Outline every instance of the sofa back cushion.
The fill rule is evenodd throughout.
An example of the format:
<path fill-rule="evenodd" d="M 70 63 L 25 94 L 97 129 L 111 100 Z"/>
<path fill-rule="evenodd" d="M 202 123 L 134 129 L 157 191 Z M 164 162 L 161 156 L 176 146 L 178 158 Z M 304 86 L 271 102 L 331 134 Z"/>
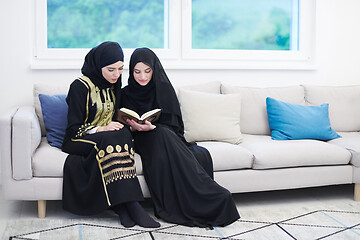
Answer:
<path fill-rule="evenodd" d="M 240 93 L 241 97 L 241 132 L 245 134 L 270 135 L 270 130 L 268 122 L 267 112 L 266 107 L 266 98 L 270 97 L 286 102 L 290 103 L 295 104 L 305 105 L 304 95 L 304 91 L 303 87 L 299 86 L 277 87 L 260 88 L 242 87 L 223 83 L 221 86 L 221 94 L 229 94 Z"/>
<path fill-rule="evenodd" d="M 231 94 L 225 95 L 221 94 L 207 93 L 195 91 L 191 91 L 184 89 L 179 89 L 179 93 L 178 96 L 181 108 L 182 115 L 184 123 L 184 137 L 188 142 L 197 141 L 220 141 L 235 144 L 239 144 L 242 138 L 241 133 L 240 124 L 241 102 L 241 98 L 240 94 Z"/>
<path fill-rule="evenodd" d="M 200 92 L 209 93 L 220 94 L 220 90 L 221 82 L 219 81 L 213 81 L 209 82 L 203 83 L 184 85 L 173 85 L 174 88 L 178 96 L 180 88 L 181 89 L 186 90 L 188 90 Z"/>
<path fill-rule="evenodd" d="M 329 103 L 329 115 L 332 128 L 336 131 L 346 132 L 355 131 L 360 131 L 360 85 L 356 86 L 323 86 L 303 85 L 305 92 L 305 98 L 306 102 L 310 105 L 319 105 L 325 103 Z"/>
<path fill-rule="evenodd" d="M 39 95 L 44 123 L 46 131 L 47 140 L 51 146 L 60 148 L 61 150 L 62 145 L 66 132 L 67 124 L 67 120 L 68 106 L 66 100 L 67 94 L 61 94 L 49 95 L 40 93 Z"/>
<path fill-rule="evenodd" d="M 33 89 L 34 105 L 36 114 L 39 120 L 42 136 L 46 136 L 46 132 L 43 117 L 41 106 L 39 98 L 39 94 L 53 95 L 58 94 L 67 94 L 68 92 L 69 84 L 60 85 L 50 84 L 35 84 Z"/>

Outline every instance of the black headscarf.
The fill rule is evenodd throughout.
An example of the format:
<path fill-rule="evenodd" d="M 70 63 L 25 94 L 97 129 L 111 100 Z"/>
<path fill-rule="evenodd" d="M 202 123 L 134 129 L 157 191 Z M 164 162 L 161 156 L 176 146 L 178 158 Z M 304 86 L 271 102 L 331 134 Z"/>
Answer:
<path fill-rule="evenodd" d="M 81 70 L 82 74 L 90 78 L 93 83 L 101 89 L 110 87 L 113 85 L 104 78 L 102 74 L 102 68 L 109 65 L 119 61 L 124 61 L 124 57 L 122 49 L 118 43 L 114 42 L 104 42 L 90 50 L 88 54 L 86 55 L 85 60 L 83 66 Z M 116 84 L 119 83 L 121 84 L 121 79 L 120 77 Z"/>
<path fill-rule="evenodd" d="M 99 45 L 91 49 L 87 55 L 85 56 L 85 60 L 83 66 L 81 70 L 82 74 L 88 77 L 94 84 L 96 86 L 100 89 L 114 87 L 116 102 L 115 107 L 117 108 L 119 105 L 121 86 L 121 74 L 118 80 L 115 84 L 110 83 L 103 77 L 102 72 L 102 68 L 106 66 L 110 65 L 119 61 L 124 61 L 124 57 L 123 52 L 121 47 L 118 43 L 114 42 L 107 41 L 102 43 Z"/>
<path fill-rule="evenodd" d="M 131 108 L 139 113 L 140 115 L 155 108 L 161 108 L 162 110 L 161 116 L 159 120 L 159 123 L 167 125 L 173 128 L 176 133 L 182 136 L 184 132 L 184 128 L 179 103 L 175 91 L 164 70 L 160 61 L 154 52 L 147 48 L 138 48 L 133 53 L 130 59 L 128 86 L 123 89 L 125 106 Z M 149 66 L 153 70 L 152 78 L 147 85 L 143 86 L 136 82 L 133 75 L 135 65 L 140 62 L 141 62 Z"/>

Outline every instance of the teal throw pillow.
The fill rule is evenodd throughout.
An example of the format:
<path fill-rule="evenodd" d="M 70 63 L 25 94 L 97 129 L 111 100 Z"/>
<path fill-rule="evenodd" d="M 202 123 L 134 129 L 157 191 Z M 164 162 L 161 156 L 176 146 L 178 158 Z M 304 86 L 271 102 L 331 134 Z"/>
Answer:
<path fill-rule="evenodd" d="M 329 104 L 325 103 L 319 106 L 306 106 L 295 104 L 286 103 L 269 97 L 266 98 L 266 103 L 269 125 L 271 132 L 271 138 L 274 140 L 287 140 L 306 139 L 329 140 L 341 137 L 331 127 L 328 110 Z"/>
<path fill-rule="evenodd" d="M 68 106 L 66 100 L 67 95 L 53 95 L 39 94 L 39 100 L 40 100 L 43 117 L 46 133 L 47 139 L 50 145 L 61 149 L 63 140 L 64 138 L 67 125 L 67 118 Z"/>

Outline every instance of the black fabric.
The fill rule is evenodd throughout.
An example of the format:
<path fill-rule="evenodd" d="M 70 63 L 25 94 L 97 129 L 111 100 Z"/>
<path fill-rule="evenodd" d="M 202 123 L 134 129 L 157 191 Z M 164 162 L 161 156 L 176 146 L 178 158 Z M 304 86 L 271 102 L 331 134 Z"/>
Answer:
<path fill-rule="evenodd" d="M 124 57 L 122 48 L 118 43 L 114 42 L 106 41 L 108 42 L 104 42 L 90 50 L 88 54 L 85 56 L 85 60 L 81 70 L 82 74 L 86 76 L 91 79 L 94 84 L 100 89 L 108 88 L 113 87 L 115 90 L 117 100 L 120 100 L 120 91 L 122 82 L 121 75 L 118 80 L 114 85 L 110 83 L 103 77 L 101 69 L 106 66 L 110 65 L 119 61 L 124 61 Z M 119 108 L 119 101 L 115 103 L 116 109 Z"/>
<path fill-rule="evenodd" d="M 161 117 L 158 121 L 154 130 L 145 132 L 133 132 L 135 151 L 141 155 L 144 175 L 151 194 L 151 198 L 154 204 L 154 211 L 156 216 L 170 222 L 190 226 L 208 227 L 215 226 L 225 226 L 237 220 L 239 216 L 231 194 L 228 190 L 219 185 L 212 179 L 213 169 L 211 156 L 205 148 L 198 146 L 194 143 L 187 143 L 183 136 L 184 128 L 179 103 L 174 90 L 159 60 L 151 50 L 142 48 L 135 51 L 130 62 L 130 70 L 129 85 L 124 88 L 121 102 L 122 106 L 138 111 L 147 111 L 158 107 L 163 109 Z M 153 73 L 149 87 L 142 88 L 134 79 L 132 75 L 134 67 L 139 61 L 151 66 Z M 150 104 L 145 94 L 155 95 L 155 100 Z"/>
<path fill-rule="evenodd" d="M 64 152 L 69 153 L 64 165 L 63 174 L 63 209 L 81 215 L 89 215 L 96 214 L 120 204 L 137 201 L 142 201 L 143 197 L 139 182 L 136 176 L 132 135 L 127 127 L 117 131 L 107 131 L 90 134 L 87 132 L 95 127 L 108 124 L 112 119 L 114 112 L 113 106 L 119 106 L 121 86 L 121 77 L 115 84 L 111 84 L 102 77 L 101 68 L 123 59 L 122 51 L 118 43 L 106 42 L 91 50 L 87 55 L 82 72 L 91 80 L 76 79 L 70 86 L 67 97 L 68 109 L 68 124 L 62 148 Z"/>
<path fill-rule="evenodd" d="M 110 83 L 103 77 L 101 69 L 106 66 L 110 65 L 119 61 L 124 61 L 124 57 L 122 49 L 118 43 L 114 42 L 104 42 L 90 50 L 88 54 L 85 56 L 85 60 L 83 66 L 81 70 L 82 74 L 90 78 L 96 86 L 98 86 L 100 89 L 112 87 L 112 84 Z M 121 79 L 119 79 L 118 84 L 121 84 Z"/>
<path fill-rule="evenodd" d="M 184 132 L 184 127 L 179 103 L 175 91 L 164 70 L 160 61 L 153 51 L 147 48 L 139 48 L 134 51 L 130 59 L 128 85 L 123 90 L 123 94 L 128 108 L 138 111 L 140 115 L 155 108 L 161 108 L 162 110 L 161 116 L 159 120 L 162 123 L 172 127 L 176 133 L 182 136 Z M 153 72 L 152 79 L 146 86 L 142 86 L 134 80 L 133 69 L 138 62 L 142 62 L 151 67 Z"/>
<path fill-rule="evenodd" d="M 70 141 L 65 143 L 63 148 L 66 152 L 70 153 L 65 161 L 63 173 L 63 194 L 62 201 L 63 209 L 75 214 L 82 215 L 90 215 L 97 214 L 119 204 L 135 201 L 142 201 L 143 197 L 139 182 L 134 173 L 130 174 L 112 182 L 105 184 L 102 174 L 117 168 L 127 168 L 135 166 L 135 161 L 126 154 L 123 157 L 116 153 L 116 146 L 122 146 L 122 153 L 126 153 L 125 145 L 127 145 L 129 150 L 133 147 L 131 134 L 126 127 L 121 130 L 115 131 L 102 132 L 85 136 L 80 139 L 86 141 Z M 106 151 L 110 145 L 114 150 L 113 154 L 107 154 L 103 157 L 109 158 L 100 167 L 97 159 L 100 151 Z M 112 168 L 104 169 L 105 164 L 112 164 Z M 96 146 L 92 143 L 96 143 Z M 109 201 L 107 200 L 108 195 Z"/>
<path fill-rule="evenodd" d="M 141 156 L 143 167 L 144 176 L 148 185 L 154 207 L 155 216 L 168 222 L 180 224 L 188 226 L 209 227 L 216 226 L 226 226 L 236 221 L 239 217 L 235 204 L 229 191 L 216 183 L 205 171 L 195 158 L 192 152 L 171 129 L 163 125 L 158 125 L 154 130 L 146 132 L 137 132 L 133 134 L 134 138 L 136 152 Z"/>

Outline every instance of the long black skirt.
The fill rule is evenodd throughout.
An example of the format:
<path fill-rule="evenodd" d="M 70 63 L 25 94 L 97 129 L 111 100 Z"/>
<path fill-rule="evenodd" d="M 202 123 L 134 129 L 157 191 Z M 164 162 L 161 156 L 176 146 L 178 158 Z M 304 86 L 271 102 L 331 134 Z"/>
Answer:
<path fill-rule="evenodd" d="M 68 141 L 63 146 L 63 151 L 69 153 L 64 165 L 63 174 L 63 208 L 68 211 L 80 215 L 90 215 L 97 214 L 116 205 L 127 202 L 134 201 L 142 201 L 143 197 L 140 185 L 136 175 L 136 171 L 134 157 L 134 150 L 132 136 L 128 129 L 124 128 L 118 131 L 109 131 L 86 135 L 82 138 Z"/>
<path fill-rule="evenodd" d="M 197 148 L 193 146 L 191 151 L 186 145 L 175 133 L 165 126 L 160 125 L 152 131 L 146 132 L 134 132 L 134 136 L 136 152 L 140 154 L 142 160 L 144 175 L 149 188 L 154 207 L 155 216 L 169 222 L 189 226 L 207 227 L 216 226 L 225 226 L 230 224 L 240 218 L 230 192 L 215 182 L 199 163 L 195 156 L 200 157 L 206 157 L 206 154 L 194 154 Z M 204 151 L 204 148 L 198 147 L 198 151 Z"/>

